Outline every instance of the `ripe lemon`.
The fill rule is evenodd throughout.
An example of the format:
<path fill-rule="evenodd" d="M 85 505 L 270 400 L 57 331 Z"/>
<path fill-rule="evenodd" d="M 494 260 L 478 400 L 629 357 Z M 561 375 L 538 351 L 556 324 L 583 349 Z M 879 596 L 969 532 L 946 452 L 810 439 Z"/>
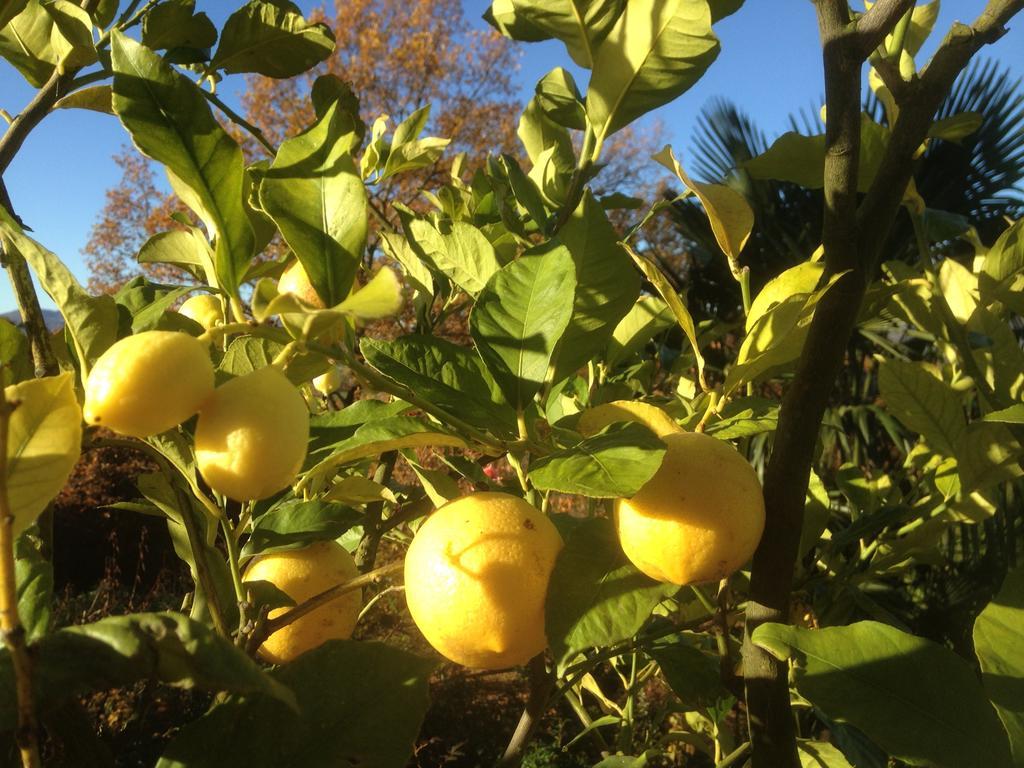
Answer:
<path fill-rule="evenodd" d="M 256 558 L 245 573 L 245 581 L 267 581 L 289 596 L 297 605 L 333 587 L 360 575 L 353 558 L 337 541 L 318 542 L 298 550 L 269 554 Z M 336 598 L 271 634 L 260 647 L 259 654 L 266 661 L 277 664 L 283 664 L 331 639 L 348 639 L 353 632 L 362 604 L 362 590 L 355 590 Z M 290 608 L 274 608 L 268 614 L 268 619 L 284 613 Z"/>
<path fill-rule="evenodd" d="M 626 555 L 638 569 L 657 580 L 682 585 L 724 578 L 744 564 L 753 555 L 764 528 L 765 511 L 761 485 L 752 467 L 731 445 L 704 434 L 684 432 L 662 436 L 668 450 L 656 475 L 632 499 L 618 499 L 615 504 L 615 516 L 620 542 Z"/>
<path fill-rule="evenodd" d="M 312 285 L 307 273 L 300 262 L 296 259 L 280 276 L 277 287 L 279 293 L 290 293 L 312 307 L 322 310 L 325 306 L 323 301 Z"/>
<path fill-rule="evenodd" d="M 147 331 L 117 341 L 97 359 L 85 382 L 84 420 L 89 424 L 105 426 L 118 433 L 140 438 L 150 437 L 172 428 L 195 414 L 214 391 L 214 371 L 207 345 L 187 333 L 167 331 Z"/>
<path fill-rule="evenodd" d="M 209 329 L 222 322 L 224 318 L 220 299 L 214 295 L 203 293 L 191 297 L 184 302 L 178 310 L 178 313 L 195 321 L 205 329 Z"/>
<path fill-rule="evenodd" d="M 626 421 L 638 422 L 645 425 L 659 437 L 684 431 L 663 409 L 644 402 L 620 400 L 607 403 L 585 410 L 581 415 L 577 423 L 577 431 L 586 437 L 596 434 L 612 423 Z"/>
<path fill-rule="evenodd" d="M 306 455 L 309 433 L 309 412 L 301 395 L 283 374 L 274 367 L 266 367 L 229 381 L 217 389 L 201 410 L 195 434 L 195 451 L 198 468 L 205 481 L 216 491 L 235 500 L 257 500 L 270 496 L 291 484 L 300 470 Z"/>
<path fill-rule="evenodd" d="M 405 594 L 412 618 L 431 645 L 445 657 L 462 665 L 483 669 L 499 669 L 522 664 L 545 649 L 545 599 L 550 575 L 563 544 L 557 529 L 545 515 L 517 496 L 492 492 L 469 495 L 445 504 L 429 517 L 419 529 L 405 557 Z"/>

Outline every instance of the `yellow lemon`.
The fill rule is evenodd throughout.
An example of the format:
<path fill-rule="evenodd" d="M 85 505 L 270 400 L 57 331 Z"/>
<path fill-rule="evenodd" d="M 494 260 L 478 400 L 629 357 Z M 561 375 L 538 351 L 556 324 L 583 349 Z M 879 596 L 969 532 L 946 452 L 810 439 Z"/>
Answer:
<path fill-rule="evenodd" d="M 287 595 L 298 605 L 330 588 L 356 577 L 359 573 L 352 556 L 336 541 L 314 543 L 302 549 L 270 554 L 256 558 L 246 571 L 245 581 L 267 581 Z M 331 639 L 348 639 L 353 632 L 362 604 L 362 590 L 356 590 L 337 597 L 270 635 L 259 648 L 259 655 L 266 661 L 277 664 L 283 664 Z M 271 619 L 285 612 L 290 608 L 274 608 L 267 615 Z"/>
<path fill-rule="evenodd" d="M 300 262 L 296 259 L 282 274 L 278 283 L 278 293 L 290 293 L 312 307 L 322 309 L 326 306 L 312 285 L 307 273 Z"/>
<path fill-rule="evenodd" d="M 682 428 L 662 409 L 644 402 L 620 400 L 607 403 L 585 410 L 581 415 L 577 423 L 577 431 L 584 436 L 589 436 L 597 433 L 614 422 L 631 421 L 643 424 L 653 431 L 658 437 L 681 432 Z"/>
<path fill-rule="evenodd" d="M 616 500 L 615 515 L 619 538 L 624 552 L 638 569 L 657 580 L 681 585 L 721 579 L 741 567 L 754 553 L 764 528 L 765 510 L 761 486 L 756 474 L 746 459 L 729 444 L 704 434 L 684 432 L 662 436 L 668 447 L 663 462 L 655 475 L 633 498 Z"/>
<path fill-rule="evenodd" d="M 214 370 L 207 346 L 194 337 L 182 332 L 160 331 L 147 331 L 117 341 L 97 359 L 85 382 L 84 420 L 89 424 L 108 427 L 115 432 L 140 438 L 156 435 L 174 427 L 195 414 L 214 391 Z"/>
<path fill-rule="evenodd" d="M 222 305 L 219 298 L 211 294 L 203 293 L 191 297 L 182 304 L 178 311 L 182 315 L 192 319 L 206 329 L 212 328 L 223 321 Z"/>
<path fill-rule="evenodd" d="M 420 527 L 405 557 L 405 594 L 412 618 L 431 645 L 448 659 L 473 668 L 499 669 L 522 664 L 545 649 L 545 599 L 550 576 L 563 543 L 557 529 L 545 515 L 519 497 L 501 493 L 478 493 L 454 500 L 438 509 Z"/>
<path fill-rule="evenodd" d="M 255 500 L 268 497 L 290 485 L 300 470 L 306 455 L 309 433 L 309 412 L 300 393 L 280 371 L 272 367 L 266 367 L 229 381 L 217 389 L 201 410 L 195 434 L 195 451 L 198 468 L 205 481 L 216 491 L 235 500 Z"/>

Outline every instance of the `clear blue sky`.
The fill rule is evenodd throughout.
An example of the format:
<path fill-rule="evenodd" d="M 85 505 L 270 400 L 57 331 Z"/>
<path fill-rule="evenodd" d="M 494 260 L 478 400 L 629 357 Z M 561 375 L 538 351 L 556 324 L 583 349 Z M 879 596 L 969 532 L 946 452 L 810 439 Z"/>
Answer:
<path fill-rule="evenodd" d="M 720 56 L 700 82 L 671 105 L 657 112 L 672 142 L 685 156 L 697 112 L 712 98 L 725 94 L 747 111 L 770 136 L 784 131 L 789 113 L 819 105 L 823 90 L 816 22 L 812 5 L 808 0 L 748 0 L 744 8 L 715 27 L 723 45 Z M 115 117 L 79 110 L 61 110 L 51 115 L 34 131 L 4 177 L 17 211 L 34 230 L 35 237 L 65 260 L 83 282 L 87 276 L 80 252 L 104 201 L 104 192 L 119 180 L 118 170 L 110 159 L 127 139 Z M 552 67 L 568 65 L 568 57 L 560 43 L 524 44 L 519 74 L 524 102 L 532 92 L 534 83 Z M 0 62 L 0 107 L 15 115 L 32 96 L 32 88 L 5 62 Z M 1009 66 L 1015 77 L 1024 77 L 1024 18 L 985 55 L 996 57 Z M 984 6 L 984 0 L 944 0 L 937 28 L 944 32 L 954 20 L 972 21 Z M 197 8 L 207 12 L 218 25 L 241 0 L 198 0 Z M 479 18 L 487 6 L 486 0 L 463 0 L 470 24 L 483 25 Z M 7 280 L 0 277 L 0 313 L 15 306 Z M 235 95 L 228 86 L 220 92 L 233 104 Z M 929 54 L 942 34 L 938 31 L 924 53 Z M 301 0 L 299 4 L 306 10 L 321 3 Z M 576 72 L 581 88 L 585 86 L 585 73 Z M 45 306 L 53 305 L 43 296 Z"/>

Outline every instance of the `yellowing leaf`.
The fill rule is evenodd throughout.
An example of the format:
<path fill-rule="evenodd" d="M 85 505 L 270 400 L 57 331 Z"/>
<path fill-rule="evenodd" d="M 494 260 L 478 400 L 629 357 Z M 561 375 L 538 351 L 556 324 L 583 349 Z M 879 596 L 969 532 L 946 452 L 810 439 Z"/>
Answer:
<path fill-rule="evenodd" d="M 700 200 L 710 221 L 716 241 L 729 260 L 734 273 L 738 270 L 738 258 L 751 233 L 754 222 L 754 213 L 748 202 L 740 193 L 725 185 L 693 182 L 688 176 L 676 158 L 670 145 L 666 146 L 652 158 L 673 172 L 687 188 L 694 192 Z"/>
<path fill-rule="evenodd" d="M 80 455 L 82 431 L 82 414 L 73 389 L 73 374 L 66 373 L 59 376 L 30 380 L 5 388 L 5 396 L 8 402 L 17 404 L 9 421 L 8 437 L 6 489 L 16 534 L 33 523 L 62 488 Z"/>
<path fill-rule="evenodd" d="M 387 267 L 382 267 L 366 285 L 354 292 L 335 308 L 338 312 L 364 320 L 377 319 L 394 315 L 402 308 L 402 285 L 395 272 Z"/>

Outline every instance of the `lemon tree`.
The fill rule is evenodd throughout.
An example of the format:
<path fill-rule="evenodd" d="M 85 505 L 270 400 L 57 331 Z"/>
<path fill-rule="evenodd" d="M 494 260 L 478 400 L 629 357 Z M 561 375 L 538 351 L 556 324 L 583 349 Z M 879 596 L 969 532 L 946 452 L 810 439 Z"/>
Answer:
<path fill-rule="evenodd" d="M 821 133 L 788 133 L 708 179 L 669 146 L 651 158 L 677 191 L 676 199 L 637 201 L 602 181 L 617 132 L 689 91 L 733 41 L 721 21 L 744 4 L 710 0 L 495 0 L 484 16 L 497 32 L 524 44 L 548 39 L 565 48 L 565 64 L 544 75 L 517 120 L 522 149 L 467 168 L 422 105 L 410 115 L 364 115 L 343 77 L 316 73 L 335 47 L 331 26 L 277 0 L 238 2 L 219 29 L 190 1 L 18 1 L 0 8 L 0 57 L 38 92 L 0 136 L 0 176 L 52 108 L 109 112 L 143 156 L 163 168 L 181 205 L 174 227 L 144 244 L 138 262 L 179 269 L 180 286 L 134 277 L 112 295 L 94 296 L 18 217 L 18 191 L 0 186 L 0 242 L 26 331 L 0 320 L 0 631 L 0 742 L 26 766 L 87 738 L 76 717 L 79 698 L 148 680 L 212 693 L 207 712 L 175 723 L 158 766 L 407 765 L 429 705 L 430 677 L 440 664 L 503 671 L 525 689 L 525 709 L 499 764 L 518 766 L 537 737 L 591 765 L 708 764 L 762 768 L 902 764 L 961 768 L 1019 766 L 1024 753 L 1020 577 L 1024 361 L 1019 332 L 1024 286 L 1024 226 L 935 209 L 923 162 L 980 134 L 1006 133 L 970 111 L 935 116 L 961 70 L 1021 10 L 1018 0 L 991 0 L 976 22 L 955 26 L 927 61 L 921 48 L 936 22 L 937 3 L 817 1 L 827 92 Z M 178 611 L 114 615 L 80 626 L 55 626 L 50 502 L 61 490 L 85 445 L 131 446 L 152 460 L 124 511 L 161 517 L 192 581 Z M 220 81 L 240 75 L 296 79 L 296 98 L 308 100 L 310 123 L 276 146 L 228 105 Z M 685 281 L 658 252 L 651 224 L 668 213 L 700 222 L 689 257 L 735 281 L 718 311 L 687 295 Z M 822 201 L 821 244 L 768 267 L 751 254 L 779 234 L 767 199 Z M 413 176 L 427 184 L 414 204 L 395 198 L 378 211 L 367 192 Z M 64 316 L 63 333 L 46 332 L 33 278 Z M 914 256 L 893 259 L 888 244 L 903 227 Z M 862 64 L 878 108 L 860 112 Z M 933 607 L 961 598 L 940 631 Z M 387 611 L 399 634 L 380 632 L 373 611 Z"/>

